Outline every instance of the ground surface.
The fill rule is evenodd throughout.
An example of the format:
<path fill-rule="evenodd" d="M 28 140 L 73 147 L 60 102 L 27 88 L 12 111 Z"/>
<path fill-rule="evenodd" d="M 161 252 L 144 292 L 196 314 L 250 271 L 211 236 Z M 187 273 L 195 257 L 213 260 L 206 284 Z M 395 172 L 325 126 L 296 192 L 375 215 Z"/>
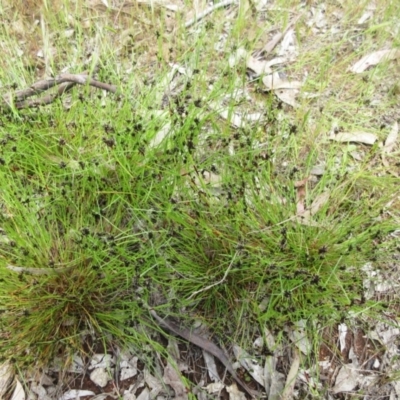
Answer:
<path fill-rule="evenodd" d="M 91 1 L 3 1 L 0 13 L 5 22 L 0 39 L 2 51 L 0 83 L 3 100 L 0 131 L 1 149 L 0 299 L 3 372 L 0 393 L 6 399 L 179 399 L 248 399 L 243 382 L 260 397 L 271 399 L 394 399 L 400 397 L 399 364 L 398 178 L 399 172 L 397 137 L 400 99 L 400 5 L 394 1 L 358 2 L 214 1 Z M 49 104 L 35 107 L 14 93 L 42 80 L 69 73 L 81 76 L 86 71 L 105 86 L 76 85 Z M 168 323 L 191 332 L 202 346 L 193 345 L 169 328 Z M 228 364 L 203 350 L 213 345 L 228 358 Z M 238 381 L 225 369 L 234 368 Z"/>

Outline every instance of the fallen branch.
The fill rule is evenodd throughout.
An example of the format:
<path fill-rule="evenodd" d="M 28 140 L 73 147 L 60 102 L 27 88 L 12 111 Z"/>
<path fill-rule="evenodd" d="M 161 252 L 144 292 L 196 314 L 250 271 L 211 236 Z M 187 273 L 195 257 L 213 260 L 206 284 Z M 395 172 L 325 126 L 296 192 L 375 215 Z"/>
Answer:
<path fill-rule="evenodd" d="M 41 80 L 33 84 L 28 88 L 20 90 L 14 93 L 9 93 L 3 96 L 3 103 L 9 108 L 15 107 L 17 109 L 21 109 L 31 107 L 36 107 L 49 104 L 66 92 L 72 89 L 76 84 L 93 86 L 93 87 L 113 93 L 117 92 L 117 86 L 100 82 L 90 77 L 87 73 L 77 74 L 67 74 L 62 74 L 55 78 Z M 54 93 L 49 94 L 40 98 L 27 100 L 30 97 L 42 94 L 44 92 L 59 85 L 58 90 Z"/>

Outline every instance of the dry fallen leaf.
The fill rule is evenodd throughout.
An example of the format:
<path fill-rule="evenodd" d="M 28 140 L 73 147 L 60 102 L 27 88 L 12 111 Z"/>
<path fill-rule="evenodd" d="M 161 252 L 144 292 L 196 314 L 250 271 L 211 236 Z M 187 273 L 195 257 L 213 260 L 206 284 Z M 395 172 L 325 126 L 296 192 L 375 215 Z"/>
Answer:
<path fill-rule="evenodd" d="M 295 323 L 296 326 L 293 328 L 288 328 L 289 330 L 288 334 L 290 339 L 301 352 L 306 355 L 310 354 L 312 350 L 312 346 L 307 336 L 306 332 L 306 328 L 307 322 L 304 320 L 300 320 Z"/>
<path fill-rule="evenodd" d="M 294 30 L 295 29 L 289 29 L 284 36 L 279 50 L 277 53 L 280 56 L 288 55 L 295 56 L 297 52 L 297 43 L 296 36 Z"/>
<path fill-rule="evenodd" d="M 304 213 L 306 208 L 305 207 L 306 188 L 306 184 L 309 178 L 309 177 L 306 178 L 300 181 L 295 182 L 294 185 L 296 189 L 296 211 L 297 215 L 300 215 Z"/>
<path fill-rule="evenodd" d="M 231 55 L 229 58 L 228 63 L 230 67 L 231 68 L 235 67 L 241 60 L 246 59 L 247 55 L 247 51 L 243 48 L 238 48 L 236 51 L 236 53 Z"/>
<path fill-rule="evenodd" d="M 220 381 L 220 379 L 215 361 L 214 356 L 206 351 L 203 350 L 203 356 L 208 372 L 209 377 L 212 381 L 216 382 Z"/>
<path fill-rule="evenodd" d="M 185 386 L 183 385 L 181 376 L 180 375 L 174 367 L 168 362 L 166 367 L 164 368 L 164 372 L 163 379 L 165 383 L 166 384 L 171 386 L 175 393 L 175 399 L 179 399 L 184 400 L 188 399 L 188 395 L 187 395 Z"/>
<path fill-rule="evenodd" d="M 246 395 L 238 389 L 237 385 L 234 383 L 231 385 L 226 387 L 226 389 L 229 394 L 229 399 L 232 400 L 246 400 Z"/>
<path fill-rule="evenodd" d="M 389 60 L 393 60 L 400 57 L 400 49 L 390 49 L 386 50 L 382 50 L 371 53 L 363 57 L 353 65 L 350 69 L 351 72 L 356 73 L 361 73 L 370 67 L 378 64 L 385 61 Z"/>
<path fill-rule="evenodd" d="M 248 68 L 252 70 L 258 75 L 270 74 L 272 71 L 270 62 L 263 60 L 259 60 L 251 56 L 249 57 L 248 57 L 246 65 L 247 67 Z"/>
<path fill-rule="evenodd" d="M 393 125 L 391 130 L 388 135 L 382 148 L 382 162 L 385 167 L 389 167 L 389 163 L 386 158 L 386 154 L 388 154 L 392 152 L 396 144 L 398 139 L 398 135 L 399 127 L 397 122 L 396 121 Z"/>
<path fill-rule="evenodd" d="M 286 383 L 284 390 L 280 398 L 283 400 L 289 400 L 294 398 L 294 388 L 299 369 L 300 363 L 300 356 L 298 350 L 294 349 L 293 351 L 292 364 L 290 368 L 289 372 L 287 376 Z"/>
<path fill-rule="evenodd" d="M 223 383 L 219 382 L 215 382 L 208 385 L 206 387 L 207 392 L 211 394 L 216 393 L 218 393 L 223 390 L 225 386 Z"/>
<path fill-rule="evenodd" d="M 388 136 L 385 141 L 384 148 L 383 148 L 385 153 L 390 153 L 393 149 L 397 141 L 398 137 L 399 126 L 397 120 L 393 125 L 391 130 L 388 135 Z"/>
<path fill-rule="evenodd" d="M 327 202 L 329 199 L 330 195 L 330 191 L 326 190 L 328 191 L 326 191 L 322 193 L 317 196 L 316 197 L 312 203 L 310 209 L 311 214 L 313 215 L 317 213 Z"/>
<path fill-rule="evenodd" d="M 299 106 L 295 99 L 299 91 L 295 89 L 279 89 L 274 91 L 274 94 L 283 102 L 295 108 Z"/>
<path fill-rule="evenodd" d="M 11 400 L 25 400 L 26 398 L 25 392 L 23 387 L 21 383 L 20 383 L 18 379 L 16 379 L 16 386 L 12 395 Z"/>
<path fill-rule="evenodd" d="M 360 131 L 361 132 L 342 132 L 338 134 L 334 135 L 334 134 L 330 136 L 330 139 L 339 142 L 350 142 L 361 143 L 369 145 L 373 145 L 376 141 L 377 139 L 376 135 L 373 134 L 368 132 L 364 132 Z"/>
<path fill-rule="evenodd" d="M 149 370 L 145 369 L 144 372 L 144 379 L 146 384 L 151 390 L 150 395 L 151 393 L 152 398 L 155 398 L 163 389 L 163 383 L 149 372 Z"/>
<path fill-rule="evenodd" d="M 357 22 L 358 25 L 360 25 L 364 24 L 373 17 L 374 14 L 376 10 L 376 5 L 374 1 L 371 1 L 367 6 L 364 12 Z"/>
<path fill-rule="evenodd" d="M 358 385 L 359 373 L 354 367 L 352 369 L 351 365 L 344 365 L 340 370 L 336 378 L 335 385 L 332 389 L 332 392 L 335 394 L 342 392 L 347 392 L 351 391 Z"/>
<path fill-rule="evenodd" d="M 4 395 L 7 391 L 13 379 L 13 376 L 12 369 L 9 362 L 4 362 L 0 367 L 0 398 L 4 398 Z"/>
<path fill-rule="evenodd" d="M 326 27 L 327 23 L 326 14 L 326 5 L 323 3 L 316 7 L 311 7 L 311 16 L 306 23 L 309 27 L 314 27 L 319 30 L 321 30 Z"/>
<path fill-rule="evenodd" d="M 215 102 L 209 104 L 209 107 L 220 115 L 221 118 L 228 120 L 231 125 L 238 128 L 242 128 L 253 124 L 256 122 L 261 120 L 264 114 L 260 113 L 246 114 L 231 113 L 229 109 L 223 108 Z"/>
<path fill-rule="evenodd" d="M 281 77 L 280 73 L 276 72 L 273 73 L 265 76 L 264 76 L 262 80 L 267 89 L 267 90 L 288 89 L 300 89 L 302 85 L 301 82 L 297 81 L 289 81 L 288 79 Z"/>
<path fill-rule="evenodd" d="M 233 345 L 233 349 L 235 356 L 239 362 L 250 374 L 258 383 L 265 387 L 264 368 L 250 356 L 251 355 L 237 345 Z"/>
<path fill-rule="evenodd" d="M 300 223 L 304 225 L 313 226 L 318 226 L 320 225 L 316 222 L 312 220 L 313 216 L 326 204 L 329 199 L 330 195 L 330 191 L 325 191 L 317 196 L 312 203 L 310 208 L 305 210 L 303 213 L 299 214 L 296 215 L 296 220 Z"/>

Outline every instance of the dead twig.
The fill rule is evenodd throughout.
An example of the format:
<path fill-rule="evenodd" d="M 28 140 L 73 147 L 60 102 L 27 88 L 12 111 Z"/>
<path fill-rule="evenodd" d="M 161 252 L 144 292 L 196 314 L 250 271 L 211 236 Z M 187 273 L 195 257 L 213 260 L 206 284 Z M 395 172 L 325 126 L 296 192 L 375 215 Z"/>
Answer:
<path fill-rule="evenodd" d="M 188 298 L 188 300 L 192 299 L 194 296 L 202 292 L 206 291 L 215 286 L 222 284 L 226 279 L 233 265 L 233 263 L 238 253 L 239 252 L 236 252 L 233 257 L 230 264 L 225 272 L 225 273 L 222 279 L 221 280 L 206 287 L 196 291 L 191 294 Z"/>
<path fill-rule="evenodd" d="M 288 25 L 283 32 L 277 34 L 260 50 L 257 53 L 258 56 L 262 54 L 264 56 L 262 57 L 267 57 L 275 48 L 279 43 L 285 36 L 294 26 L 304 14 L 302 13 L 301 13 L 293 19 Z"/>
<path fill-rule="evenodd" d="M 205 9 L 205 10 L 197 15 L 193 18 L 189 20 L 185 23 L 185 28 L 189 28 L 190 27 L 217 9 L 221 8 L 226 7 L 233 4 L 237 4 L 237 0 L 226 0 L 218 3 Z"/>
<path fill-rule="evenodd" d="M 56 268 L 38 268 L 22 267 L 11 265 L 7 265 L 7 269 L 8 269 L 17 273 L 25 273 L 29 275 L 57 275 L 61 273 L 65 273 L 70 271 L 71 269 L 72 271 L 73 266 Z"/>
<path fill-rule="evenodd" d="M 192 343 L 211 354 L 220 360 L 225 367 L 227 371 L 231 374 L 233 378 L 252 398 L 259 397 L 259 393 L 257 391 L 250 389 L 242 379 L 240 379 L 230 362 L 228 358 L 220 348 L 212 342 L 201 337 L 185 327 L 176 325 L 170 318 L 162 318 L 152 309 L 147 306 L 150 310 L 150 313 L 162 329 L 166 329 L 176 335 L 181 337 L 191 343 Z"/>
<path fill-rule="evenodd" d="M 17 109 L 21 109 L 31 107 L 36 107 L 49 104 L 66 92 L 72 89 L 76 84 L 93 86 L 93 87 L 113 93 L 117 92 L 117 86 L 108 84 L 92 79 L 86 72 L 81 74 L 62 74 L 55 78 L 41 80 L 33 84 L 28 88 L 17 91 L 14 93 L 9 93 L 3 96 L 3 103 L 11 109 L 13 105 Z M 48 90 L 59 85 L 58 90 L 54 93 L 49 94 L 40 98 L 27 100 L 29 98 L 33 96 L 39 95 Z"/>

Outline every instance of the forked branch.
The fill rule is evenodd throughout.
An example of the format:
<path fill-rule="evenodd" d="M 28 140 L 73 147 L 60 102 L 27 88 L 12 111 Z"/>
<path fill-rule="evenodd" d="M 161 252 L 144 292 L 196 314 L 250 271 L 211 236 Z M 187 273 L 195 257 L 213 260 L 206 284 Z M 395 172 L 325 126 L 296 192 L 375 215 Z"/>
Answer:
<path fill-rule="evenodd" d="M 70 74 L 68 73 L 62 74 L 55 78 L 41 80 L 36 82 L 29 87 L 12 93 L 11 92 L 3 96 L 3 103 L 0 107 L 14 108 L 19 109 L 37 107 L 42 105 L 46 105 L 51 103 L 66 92 L 72 89 L 76 84 L 93 86 L 93 87 L 113 93 L 116 93 L 117 87 L 114 85 L 107 84 L 96 80 L 92 78 L 86 72 L 81 74 Z M 33 99 L 28 99 L 33 96 L 38 96 L 55 86 L 59 86 L 56 92 L 47 94 L 47 95 Z"/>

